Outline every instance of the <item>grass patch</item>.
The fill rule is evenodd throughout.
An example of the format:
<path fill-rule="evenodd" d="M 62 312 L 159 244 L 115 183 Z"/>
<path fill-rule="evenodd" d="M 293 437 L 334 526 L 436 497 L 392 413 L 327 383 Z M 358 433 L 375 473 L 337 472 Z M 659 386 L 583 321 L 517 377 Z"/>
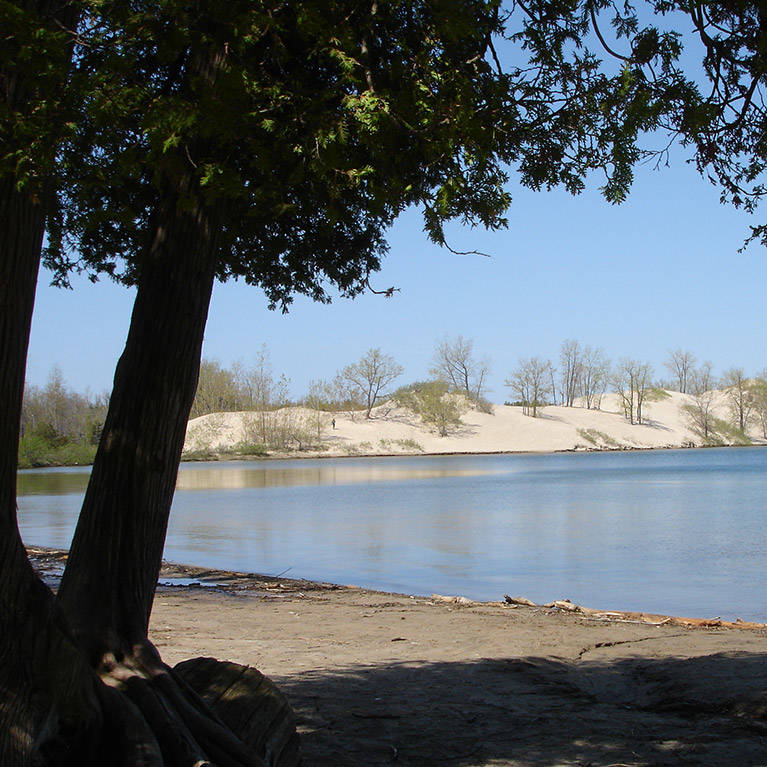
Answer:
<path fill-rule="evenodd" d="M 419 443 L 412 439 L 398 439 L 393 442 L 406 450 L 413 450 L 419 452 L 424 452 L 423 447 Z"/>
<path fill-rule="evenodd" d="M 722 419 L 714 419 L 714 431 L 719 440 L 716 444 L 730 444 L 742 446 L 753 444 L 749 437 L 737 427 Z"/>
<path fill-rule="evenodd" d="M 263 443 L 259 443 L 247 441 L 242 441 L 234 445 L 229 449 L 223 452 L 226 454 L 232 454 L 240 456 L 251 456 L 264 457 L 269 455 L 266 447 Z"/>
<path fill-rule="evenodd" d="M 228 448 L 223 448 L 219 450 L 214 450 L 206 448 L 198 450 L 187 451 L 182 454 L 182 461 L 215 461 L 223 458 L 240 457 L 267 457 L 269 454 L 265 445 L 258 443 L 246 441 L 242 441 Z"/>
<path fill-rule="evenodd" d="M 205 449 L 200 450 L 182 452 L 181 462 L 215 461 L 219 459 L 219 455 L 211 450 Z"/>
<path fill-rule="evenodd" d="M 608 435 L 598 430 L 591 428 L 586 429 L 580 428 L 576 430 L 580 437 L 590 444 L 595 447 L 603 447 L 616 448 L 620 447 L 620 443 Z"/>

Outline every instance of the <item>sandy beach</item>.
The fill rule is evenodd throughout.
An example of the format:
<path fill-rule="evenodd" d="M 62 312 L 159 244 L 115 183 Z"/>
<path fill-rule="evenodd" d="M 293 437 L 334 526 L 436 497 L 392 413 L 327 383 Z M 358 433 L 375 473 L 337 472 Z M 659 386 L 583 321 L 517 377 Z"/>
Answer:
<path fill-rule="evenodd" d="M 321 428 L 320 448 L 291 453 L 298 457 L 318 456 L 428 454 L 578 451 L 696 447 L 708 444 L 695 430 L 687 409 L 695 402 L 690 395 L 665 390 L 660 399 L 645 404 L 642 424 L 631 424 L 624 416 L 616 394 L 604 394 L 599 410 L 576 407 L 546 406 L 535 419 L 524 414 L 521 407 L 495 404 L 489 414 L 471 408 L 462 417 L 462 424 L 442 437 L 411 411 L 388 404 L 377 406 L 368 420 L 363 412 L 320 413 Z M 239 443 L 257 441 L 257 414 L 252 412 L 224 412 L 204 415 L 189 422 L 184 450 L 187 455 L 201 451 L 213 454 L 230 450 Z M 316 428 L 317 412 L 304 408 L 289 408 L 284 417 Z M 731 419 L 726 392 L 716 392 L 711 413 L 723 422 Z M 767 444 L 760 426 L 754 419 L 747 429 L 745 441 L 754 444 Z M 713 443 L 732 444 L 745 442 L 729 431 L 717 434 Z"/>
<path fill-rule="evenodd" d="M 185 584 L 158 587 L 149 635 L 170 665 L 201 654 L 256 667 L 278 684 L 295 709 L 306 765 L 445 765 L 457 767 L 588 765 L 767 765 L 767 627 L 698 626 L 658 617 L 583 614 L 566 609 L 496 603 L 475 603 L 443 596 L 412 597 L 337 586 L 165 565 L 160 581 Z M 38 566 L 52 579 L 64 553 L 31 552 Z"/>

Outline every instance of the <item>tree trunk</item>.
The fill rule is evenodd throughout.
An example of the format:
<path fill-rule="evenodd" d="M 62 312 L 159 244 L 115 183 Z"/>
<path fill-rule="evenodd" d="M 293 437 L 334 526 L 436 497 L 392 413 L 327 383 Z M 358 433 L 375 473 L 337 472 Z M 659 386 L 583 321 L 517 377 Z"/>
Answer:
<path fill-rule="evenodd" d="M 149 616 L 160 566 L 169 514 L 188 418 L 196 388 L 203 335 L 214 278 L 216 238 L 205 212 L 177 213 L 175 196 L 155 226 L 155 240 L 143 265 L 126 345 L 117 366 L 110 406 L 58 596 L 78 637 L 94 663 L 100 658 L 127 653 L 146 640 Z"/>
<path fill-rule="evenodd" d="M 186 428 L 196 389 L 204 330 L 214 279 L 217 236 L 207 211 L 176 207 L 176 200 L 184 196 L 181 188 L 159 212 L 154 228 L 155 240 L 143 263 L 126 346 L 117 366 L 110 405 L 58 597 L 89 662 L 109 689 L 121 693 L 110 714 L 121 731 L 137 732 L 130 743 L 134 751 L 142 749 L 140 765 L 205 765 L 262 767 L 264 757 L 245 746 L 182 679 L 164 663 L 146 635 L 163 550 L 168 520 Z"/>
<path fill-rule="evenodd" d="M 4 411 L 0 423 L 0 764 L 5 766 L 107 764 L 117 767 L 157 767 L 167 765 L 263 765 L 263 759 L 244 746 L 185 682 L 162 662 L 146 635 L 186 424 L 195 391 L 204 326 L 213 285 L 217 237 L 205 210 L 189 211 L 190 176 L 161 198 L 153 229 L 154 241 L 145 254 L 128 342 L 117 369 L 110 408 L 59 599 L 38 579 L 27 558 L 18 531 L 15 500 L 18 445 L 26 357 L 46 213 L 42 195 L 18 189 L 15 177 L 0 175 L 0 405 Z M 25 100 L 17 79 L 5 78 L 5 98 L 11 109 Z M 297 764 L 296 751 L 271 764 Z M 21 9 L 41 12 L 42 3 L 29 3 Z"/>
<path fill-rule="evenodd" d="M 191 161 L 169 155 L 166 168 L 158 168 L 161 180 L 155 207 L 147 228 L 147 246 L 138 265 L 138 288 L 125 348 L 117 366 L 109 408 L 59 592 L 59 600 L 64 606 L 78 637 L 95 667 L 117 663 L 146 644 L 149 617 L 158 575 L 185 432 L 198 381 L 202 343 L 217 262 L 221 212 L 205 204 Z M 208 82 L 212 89 L 225 63 L 226 49 L 190 52 L 186 88 L 196 76 Z M 202 140 L 190 153 L 208 151 Z"/>
<path fill-rule="evenodd" d="M 50 590 L 42 583 L 30 565 L 19 534 L 16 515 L 16 480 L 20 423 L 26 359 L 45 220 L 45 207 L 37 197 L 16 189 L 15 178 L 0 178 L 0 212 L 4 223 L 0 230 L 0 403 L 5 415 L 0 420 L 0 765 L 31 765 L 32 760 L 55 754 L 63 747 L 80 755 L 91 750 L 92 730 L 101 723 L 95 678 L 78 649 Z"/>
<path fill-rule="evenodd" d="M 37 577 L 28 560 L 19 533 L 16 514 L 16 481 L 21 415 L 27 353 L 38 271 L 47 214 L 45 180 L 39 178 L 21 186 L 14 173 L 0 175 L 0 382 L 0 616 L 0 765 L 28 765 L 41 754 L 55 750 L 55 736 L 63 730 L 75 738 L 83 733 L 99 719 L 93 677 L 77 649 L 52 593 Z M 0 72 L 5 108 L 23 118 L 31 99 L 46 99 L 35 76 L 24 78 L 22 65 L 11 74 Z M 70 23 L 74 14 L 70 3 L 32 2 L 16 3 L 18 12 L 30 25 L 40 26 L 55 13 L 60 21 Z M 67 75 L 62 61 L 62 79 Z M 12 39 L 4 44 L 19 44 Z"/>
<path fill-rule="evenodd" d="M 34 666 L 26 649 L 31 647 L 27 621 L 44 611 L 46 598 L 41 584 L 32 571 L 22 545 L 16 520 L 16 479 L 20 425 L 26 358 L 44 225 L 44 211 L 15 190 L 15 178 L 5 177 L 0 180 L 0 212 L 3 222 L 0 232 L 0 406 L 4 410 L 0 422 L 0 764 L 23 763 L 34 743 L 34 733 L 40 728 L 44 705 L 34 711 L 33 700 L 36 690 Z M 12 729 L 19 734 L 11 737 Z"/>

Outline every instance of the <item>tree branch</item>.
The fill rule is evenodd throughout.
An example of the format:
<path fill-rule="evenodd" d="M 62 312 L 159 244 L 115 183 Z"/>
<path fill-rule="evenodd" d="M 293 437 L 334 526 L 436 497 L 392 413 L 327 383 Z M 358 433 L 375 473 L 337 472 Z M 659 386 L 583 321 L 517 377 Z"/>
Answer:
<path fill-rule="evenodd" d="M 378 295 L 383 295 L 387 298 L 391 298 L 395 292 L 400 292 L 401 289 L 392 286 L 383 290 L 377 290 L 372 287 L 369 281 L 369 275 L 364 279 L 364 284 L 368 289 L 372 293 Z"/>
<path fill-rule="evenodd" d="M 596 13 L 595 15 L 593 4 L 589 4 L 589 12 L 594 30 L 601 44 L 605 51 L 614 57 L 625 62 L 629 62 L 631 59 L 613 50 L 607 43 L 602 35 L 597 22 Z"/>

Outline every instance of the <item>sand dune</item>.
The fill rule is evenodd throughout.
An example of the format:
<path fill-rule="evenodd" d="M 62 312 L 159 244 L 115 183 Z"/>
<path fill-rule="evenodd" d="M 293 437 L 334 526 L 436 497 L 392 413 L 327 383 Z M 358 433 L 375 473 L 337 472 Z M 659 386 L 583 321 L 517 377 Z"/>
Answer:
<path fill-rule="evenodd" d="M 586 450 L 668 448 L 705 445 L 706 441 L 695 432 L 684 408 L 694 400 L 688 395 L 667 391 L 667 397 L 645 404 L 642 425 L 630 424 L 623 414 L 616 394 L 608 394 L 603 397 L 600 410 L 589 410 L 584 407 L 546 406 L 536 418 L 523 414 L 521 407 L 494 405 L 492 415 L 469 409 L 462 417 L 463 424 L 442 438 L 411 411 L 385 404 L 375 408 L 369 420 L 363 412 L 317 413 L 304 408 L 284 409 L 278 417 L 313 431 L 316 439 L 318 417 L 320 422 L 320 449 L 285 451 L 290 455 L 351 455 L 532 452 Z M 189 422 L 184 452 L 226 453 L 239 443 L 257 442 L 255 427 L 258 415 L 250 411 L 207 414 Z M 718 392 L 713 410 L 717 418 L 729 420 L 729 413 L 724 393 Z M 747 431 L 747 438 L 755 444 L 766 444 L 761 428 L 754 424 Z M 730 431 L 722 430 L 716 440 L 723 445 L 743 442 Z"/>

